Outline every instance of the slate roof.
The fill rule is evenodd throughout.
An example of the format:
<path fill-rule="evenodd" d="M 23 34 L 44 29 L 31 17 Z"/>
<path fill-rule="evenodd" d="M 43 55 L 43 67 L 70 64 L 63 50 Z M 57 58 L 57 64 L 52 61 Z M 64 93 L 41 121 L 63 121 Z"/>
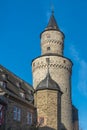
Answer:
<path fill-rule="evenodd" d="M 62 93 L 58 84 L 51 78 L 50 73 L 47 73 L 46 77 L 44 77 L 46 78 L 42 80 L 38 85 L 36 89 L 36 91 L 40 90 L 44 90 L 48 89 L 49 90 L 53 90 L 60 91 Z"/>
<path fill-rule="evenodd" d="M 34 90 L 32 86 L 17 76 L 11 72 L 1 65 L 0 66 L 0 96 L 2 93 L 3 92 L 7 93 L 5 94 L 13 95 L 15 98 L 15 96 L 19 99 L 24 100 L 26 103 L 26 101 L 32 104 L 33 104 L 33 98 Z"/>
<path fill-rule="evenodd" d="M 54 14 L 53 12 L 50 17 L 50 19 L 47 26 L 45 30 L 58 30 L 59 32 L 59 28 L 55 19 Z"/>
<path fill-rule="evenodd" d="M 44 31 L 41 32 L 40 37 L 40 39 L 43 32 L 52 30 L 61 32 L 62 33 L 64 38 L 65 38 L 65 37 L 64 33 L 60 30 L 58 25 L 54 16 L 54 15 L 53 11 L 52 13 L 49 20 L 48 24 Z"/>

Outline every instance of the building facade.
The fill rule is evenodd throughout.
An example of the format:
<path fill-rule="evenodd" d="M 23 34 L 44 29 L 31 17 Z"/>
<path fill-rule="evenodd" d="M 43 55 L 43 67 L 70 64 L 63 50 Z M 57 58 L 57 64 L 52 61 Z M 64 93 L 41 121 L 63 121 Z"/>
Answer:
<path fill-rule="evenodd" d="M 36 58 L 32 61 L 32 67 L 33 83 L 33 87 L 17 76 L 2 66 L 0 64 L 0 130 L 36 130 L 34 129 L 43 130 L 79 130 L 78 119 L 78 111 L 72 103 L 71 80 L 72 70 L 72 66 L 73 64 L 71 60 L 63 55 L 64 47 L 64 40 L 65 36 L 64 34 L 59 28 L 54 16 L 54 13 L 52 12 L 47 26 L 44 31 L 40 34 L 41 42 L 41 56 L 40 56 Z"/>
<path fill-rule="evenodd" d="M 33 104 L 33 95 L 34 91 L 33 87 L 32 87 L 27 83 L 18 77 L 16 76 L 12 73 L 2 66 L 0 66 L 0 130 L 28 130 L 30 129 L 32 124 L 34 124 L 35 120 L 35 113 L 36 109 Z"/>

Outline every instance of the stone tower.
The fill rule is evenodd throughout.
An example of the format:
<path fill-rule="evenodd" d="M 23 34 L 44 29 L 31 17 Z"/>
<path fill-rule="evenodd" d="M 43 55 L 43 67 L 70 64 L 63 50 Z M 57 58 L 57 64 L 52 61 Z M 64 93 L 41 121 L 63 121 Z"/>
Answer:
<path fill-rule="evenodd" d="M 45 78 L 41 81 L 35 90 L 35 95 L 34 93 L 35 99 L 35 105 L 37 108 L 37 115 L 38 121 L 40 125 L 40 128 L 38 129 L 45 128 L 47 130 L 61 130 L 61 96 L 62 92 L 61 92 L 60 88 L 57 83 L 53 80 L 52 79 L 49 73 L 48 73 Z"/>
<path fill-rule="evenodd" d="M 42 32 L 40 36 L 41 38 L 41 49 L 42 53 L 41 56 L 40 56 L 33 60 L 32 65 L 33 81 L 33 85 L 36 90 L 37 88 L 37 87 L 41 82 L 46 77 L 48 65 L 46 60 L 48 57 L 50 61 L 49 64 L 49 72 L 52 79 L 59 85 L 61 90 L 63 93 L 61 100 L 61 125 L 62 129 L 67 130 L 72 130 L 72 108 L 71 91 L 71 80 L 72 64 L 71 60 L 65 57 L 64 57 L 63 53 L 64 45 L 64 36 L 63 32 L 61 32 L 57 24 L 53 13 L 52 13 L 48 24 L 44 31 Z M 36 100 L 40 99 L 38 98 L 40 97 L 36 98 L 35 97 L 35 102 L 37 102 Z M 43 90 L 46 91 L 46 95 L 48 92 L 48 90 Z M 55 91 L 55 95 L 57 95 L 57 91 Z M 38 91 L 39 93 L 43 93 L 44 92 Z M 54 96 L 56 101 L 57 96 Z M 42 96 L 42 103 L 43 101 L 43 97 L 45 96 Z M 50 106 L 47 106 L 47 110 L 49 108 Z M 49 93 L 53 93 L 52 90 L 50 90 L 51 92 Z M 58 106 L 55 108 L 58 109 Z M 45 98 L 46 100 L 46 97 Z"/>

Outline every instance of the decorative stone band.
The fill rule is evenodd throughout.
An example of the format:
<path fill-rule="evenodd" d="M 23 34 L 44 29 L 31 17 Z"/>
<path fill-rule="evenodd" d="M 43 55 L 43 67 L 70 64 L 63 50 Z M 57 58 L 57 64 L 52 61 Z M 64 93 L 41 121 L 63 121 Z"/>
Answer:
<path fill-rule="evenodd" d="M 58 40 L 53 39 L 49 39 L 47 40 L 41 41 L 42 46 L 43 45 L 48 43 L 52 43 L 64 46 L 63 42 L 58 41 Z"/>
<path fill-rule="evenodd" d="M 63 69 L 66 69 L 68 72 L 72 73 L 72 72 L 71 68 L 61 64 L 51 64 L 53 63 L 49 64 L 49 67 L 53 68 L 52 67 Z M 38 65 L 34 65 L 33 63 L 33 73 L 37 68 L 41 69 L 39 68 L 43 68 L 43 69 L 48 67 L 48 65 L 47 64 L 43 64 L 41 65 L 38 61 Z"/>
<path fill-rule="evenodd" d="M 47 73 L 48 67 L 47 60 L 46 62 L 47 58 L 49 58 L 49 71 L 54 81 L 56 81 L 61 87 L 66 85 L 65 89 L 66 87 L 67 89 L 67 85 L 68 87 L 70 83 L 69 80 L 71 78 L 72 70 L 72 64 L 71 60 L 68 59 L 64 57 L 56 55 L 52 55 L 52 53 L 49 57 L 49 55 L 44 55 L 39 57 L 34 60 L 33 59 L 32 65 L 33 81 L 33 85 L 35 89 L 37 86 L 40 82 L 40 81 L 44 79 Z M 63 83 L 62 81 L 63 79 Z M 64 80 L 65 79 L 67 80 Z"/>
<path fill-rule="evenodd" d="M 72 61 L 66 58 L 61 56 L 52 55 L 48 56 L 50 55 L 46 56 L 48 55 L 42 55 L 44 56 L 37 57 L 37 58 L 33 60 L 32 64 L 32 68 L 33 72 L 38 68 L 43 68 L 41 69 L 46 68 L 48 67 L 46 59 L 49 58 L 50 62 L 49 65 L 50 69 L 51 67 L 58 68 L 62 69 L 62 68 L 66 70 L 71 73 L 72 69 L 72 65 L 73 65 Z"/>

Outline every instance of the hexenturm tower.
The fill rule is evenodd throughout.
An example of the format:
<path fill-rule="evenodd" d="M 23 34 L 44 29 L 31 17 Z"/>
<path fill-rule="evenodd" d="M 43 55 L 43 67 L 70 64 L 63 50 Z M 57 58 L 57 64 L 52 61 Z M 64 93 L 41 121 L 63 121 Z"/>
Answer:
<path fill-rule="evenodd" d="M 58 95 L 59 89 L 55 91 L 54 89 L 46 89 L 46 85 L 45 84 L 44 90 L 37 89 L 39 84 L 46 78 L 46 75 L 48 70 L 48 66 L 49 66 L 49 71 L 51 79 L 57 83 L 60 88 L 60 91 L 63 92 L 62 97 L 60 95 L 61 103 L 61 123 L 59 122 L 61 124 L 61 128 L 65 129 L 66 130 L 72 130 L 72 109 L 71 90 L 71 80 L 72 64 L 71 60 L 65 57 L 64 57 L 63 53 L 64 45 L 64 36 L 63 32 L 61 32 L 57 24 L 53 13 L 52 13 L 48 24 L 44 31 L 42 32 L 40 36 L 41 38 L 41 52 L 42 52 L 41 56 L 40 56 L 33 60 L 32 65 L 33 83 L 34 89 L 36 90 L 35 97 L 35 104 L 37 108 L 37 115 L 39 112 L 39 118 L 41 111 L 46 114 L 46 110 L 51 111 L 52 113 L 52 108 L 51 104 L 55 104 L 58 103 Z M 53 96 L 55 99 L 52 102 L 45 105 L 44 104 L 45 108 L 42 109 L 42 107 L 40 107 L 44 105 L 39 106 L 41 101 L 41 103 L 50 100 Z M 51 118 L 51 116 L 50 115 L 47 119 L 49 118 L 49 120 L 54 120 L 54 118 L 57 120 L 59 119 L 60 121 L 60 117 L 58 117 L 58 112 L 53 114 L 56 115 Z M 58 127 L 52 127 L 56 130 L 60 130 L 61 129 L 57 126 Z M 59 104 L 57 104 L 55 110 L 57 109 L 58 111 L 59 107 Z M 49 57 L 49 65 L 48 65 L 47 60 Z M 58 122 L 56 121 L 56 126 Z M 48 95 L 50 95 L 50 99 L 49 97 Z M 43 114 L 43 116 L 47 116 L 45 115 Z M 39 95 L 42 94 L 42 96 Z M 52 87 L 54 87 L 53 85 Z M 39 101 L 40 99 L 40 103 Z M 51 106 L 51 110 L 50 108 Z M 43 89 L 43 86 L 42 87 Z M 54 93 L 54 96 L 53 95 Z M 44 100 L 45 98 L 45 101 Z"/>

